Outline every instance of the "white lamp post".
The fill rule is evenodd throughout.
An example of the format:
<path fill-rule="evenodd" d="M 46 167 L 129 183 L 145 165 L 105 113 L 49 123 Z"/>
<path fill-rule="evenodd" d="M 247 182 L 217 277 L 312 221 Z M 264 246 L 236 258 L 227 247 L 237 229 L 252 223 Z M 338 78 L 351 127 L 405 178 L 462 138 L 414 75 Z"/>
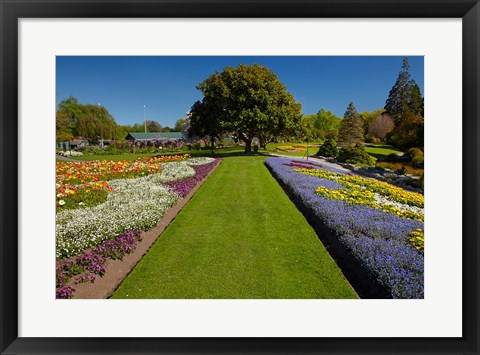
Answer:
<path fill-rule="evenodd" d="M 100 122 L 101 134 L 101 147 L 105 146 L 104 145 L 103 142 L 103 129 L 102 122 Z M 101 105 L 100 103 L 99 103 L 97 105 L 100 109 Z"/>
<path fill-rule="evenodd" d="M 146 105 L 143 106 L 144 110 L 144 121 L 145 129 L 145 133 L 147 133 L 146 120 Z"/>

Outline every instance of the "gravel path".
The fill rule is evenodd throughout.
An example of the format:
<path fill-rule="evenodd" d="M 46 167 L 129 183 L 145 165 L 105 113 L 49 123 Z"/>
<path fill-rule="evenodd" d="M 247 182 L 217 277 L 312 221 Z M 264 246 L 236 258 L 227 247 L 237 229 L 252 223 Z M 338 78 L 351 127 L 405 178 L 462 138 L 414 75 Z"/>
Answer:
<path fill-rule="evenodd" d="M 324 159 L 315 157 L 308 157 L 308 161 L 312 161 L 320 163 L 324 165 L 332 167 L 343 172 L 357 175 L 359 175 L 354 172 L 337 164 L 328 162 Z M 268 155 L 281 157 L 286 158 L 288 158 L 298 160 L 303 160 L 307 161 L 305 157 L 301 157 L 285 155 L 281 154 L 273 153 L 268 154 Z"/>
<path fill-rule="evenodd" d="M 74 159 L 73 159 L 59 155 L 60 154 L 56 154 L 56 156 L 55 154 L 56 160 L 61 161 L 74 162 L 79 161 Z"/>

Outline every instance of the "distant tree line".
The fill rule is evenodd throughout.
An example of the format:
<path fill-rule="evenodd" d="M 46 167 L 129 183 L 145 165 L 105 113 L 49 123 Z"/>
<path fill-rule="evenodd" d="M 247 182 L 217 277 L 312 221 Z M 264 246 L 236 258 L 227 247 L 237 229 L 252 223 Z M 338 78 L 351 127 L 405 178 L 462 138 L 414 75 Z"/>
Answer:
<path fill-rule="evenodd" d="M 390 91 L 384 108 L 370 112 L 358 113 L 354 103 L 350 102 L 342 119 L 335 119 L 335 124 L 329 126 L 326 134 L 319 131 L 326 138 L 337 138 L 339 145 L 344 147 L 353 146 L 359 143 L 368 142 L 374 143 L 385 142 L 405 150 L 414 147 L 423 147 L 424 123 L 424 100 L 418 86 L 409 73 L 409 67 L 408 59 L 404 57 L 402 68 L 394 85 Z M 320 119 L 326 115 L 323 109 L 315 117 L 312 131 L 316 133 L 316 128 Z M 329 120 L 323 118 L 323 122 L 332 122 Z"/>
<path fill-rule="evenodd" d="M 114 118 L 104 106 L 91 104 L 80 104 L 77 98 L 69 97 L 58 104 L 56 115 L 56 141 L 58 142 L 71 140 L 80 137 L 86 139 L 91 143 L 96 143 L 103 140 L 124 140 L 126 136 L 129 132 L 145 132 L 145 127 L 148 132 L 161 132 L 182 131 L 185 121 L 184 117 L 176 121 L 175 128 L 163 127 L 157 121 L 147 120 L 146 123 L 136 123 L 133 125 L 121 125 L 117 124 Z"/>
<path fill-rule="evenodd" d="M 182 123 L 183 129 L 190 138 L 202 138 L 210 142 L 213 150 L 215 141 L 219 140 L 226 135 L 245 142 L 247 153 L 251 150 L 252 138 L 257 137 L 260 141 L 260 145 L 265 148 L 267 143 L 281 139 L 294 139 L 306 141 L 330 139 L 345 147 L 365 142 L 377 143 L 386 142 L 403 149 L 423 146 L 423 100 L 419 87 L 410 75 L 408 59 L 404 58 L 402 68 L 397 80 L 390 92 L 384 108 L 358 113 L 353 101 L 349 104 L 343 118 L 339 117 L 323 108 L 315 114 L 302 116 L 301 106 L 287 90 L 272 71 L 265 67 L 256 64 L 252 66 L 241 64 L 237 67 L 227 67 L 221 72 L 216 72 L 197 86 L 204 96 L 202 100 L 194 103 L 189 114 Z"/>
<path fill-rule="evenodd" d="M 83 137 L 93 142 L 96 141 L 114 139 L 121 132 L 114 119 L 105 107 L 100 105 L 88 104 L 80 104 L 77 99 L 73 97 L 69 97 L 58 104 L 56 115 L 56 141 L 64 141 L 73 139 L 76 137 Z"/>
<path fill-rule="evenodd" d="M 301 105 L 280 81 L 276 74 L 266 67 L 257 64 L 226 68 L 221 72 L 215 72 L 196 87 L 203 93 L 203 99 L 195 102 L 186 117 L 177 120 L 174 127 L 163 127 L 159 122 L 150 120 L 132 125 L 118 125 L 106 108 L 100 105 L 80 104 L 76 98 L 71 97 L 62 101 L 58 106 L 56 116 L 57 141 L 67 140 L 80 136 L 92 141 L 107 139 L 123 140 L 128 132 L 150 132 L 182 132 L 190 138 L 207 140 L 213 149 L 216 141 L 229 137 L 245 143 L 245 152 L 251 152 L 253 138 L 258 138 L 261 147 L 265 148 L 269 142 L 283 140 L 323 141 L 328 139 L 343 147 L 351 147 L 366 142 L 376 143 L 385 142 L 406 150 L 413 147 L 423 147 L 424 107 L 422 95 L 418 86 L 409 73 L 410 66 L 407 58 L 404 58 L 402 68 L 394 85 L 390 91 L 384 107 L 373 111 L 358 112 L 353 102 L 349 103 L 343 118 L 339 117 L 323 108 L 313 115 L 301 115 Z"/>

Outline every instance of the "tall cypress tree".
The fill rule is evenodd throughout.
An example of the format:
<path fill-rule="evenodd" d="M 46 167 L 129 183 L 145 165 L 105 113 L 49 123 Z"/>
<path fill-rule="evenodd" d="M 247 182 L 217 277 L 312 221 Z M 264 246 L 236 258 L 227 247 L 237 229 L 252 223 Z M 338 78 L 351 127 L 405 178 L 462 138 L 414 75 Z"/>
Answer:
<path fill-rule="evenodd" d="M 410 82 L 409 88 L 408 103 L 408 107 L 411 112 L 417 115 L 424 116 L 424 105 L 423 98 L 421 94 L 420 89 L 416 82 L 412 79 Z"/>
<path fill-rule="evenodd" d="M 348 146 L 352 145 L 356 143 L 360 143 L 364 140 L 363 131 L 363 125 L 362 120 L 353 103 L 354 102 L 350 102 L 344 115 L 344 117 L 340 125 L 339 132 L 338 142 L 340 146 Z"/>
<path fill-rule="evenodd" d="M 386 112 L 394 119 L 395 127 L 391 134 L 390 142 L 400 147 L 407 148 L 415 145 L 414 133 L 417 128 L 420 128 L 423 123 L 424 105 L 420 89 L 415 81 L 411 77 L 409 72 L 410 66 L 406 56 L 403 60 L 402 69 L 399 74 L 396 82 L 390 91 L 385 107 Z"/>
<path fill-rule="evenodd" d="M 405 57 L 403 60 L 402 70 L 401 70 L 395 83 L 391 90 L 390 89 L 389 95 L 386 101 L 385 109 L 388 114 L 393 118 L 397 127 L 400 124 L 403 116 L 408 109 L 408 105 L 410 92 L 410 85 L 411 77 L 409 71 L 410 66 L 407 58 Z"/>

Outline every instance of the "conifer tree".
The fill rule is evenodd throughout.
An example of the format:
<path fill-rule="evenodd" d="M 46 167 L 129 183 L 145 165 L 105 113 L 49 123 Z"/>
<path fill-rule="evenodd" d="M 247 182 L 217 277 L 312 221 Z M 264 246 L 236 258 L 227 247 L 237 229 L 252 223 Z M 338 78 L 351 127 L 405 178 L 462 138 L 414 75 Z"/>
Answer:
<path fill-rule="evenodd" d="M 423 98 L 421 94 L 420 89 L 415 81 L 411 77 L 409 71 L 410 66 L 406 57 L 403 60 L 402 69 L 398 76 L 397 81 L 390 91 L 385 107 L 386 112 L 394 119 L 395 127 L 390 136 L 389 141 L 397 147 L 407 149 L 414 146 L 418 146 L 423 144 L 422 129 L 423 125 L 424 105 Z"/>
<path fill-rule="evenodd" d="M 423 99 L 418 86 L 409 73 L 410 67 L 407 56 L 403 60 L 402 68 L 394 85 L 390 91 L 384 107 L 386 111 L 394 120 L 396 127 L 400 126 L 404 117 L 408 111 L 416 115 L 423 115 Z"/>
<path fill-rule="evenodd" d="M 412 79 L 410 82 L 409 88 L 408 103 L 409 110 L 416 115 L 424 116 L 424 105 L 423 98 L 421 94 L 420 89 L 416 82 Z"/>
<path fill-rule="evenodd" d="M 354 144 L 363 142 L 364 137 L 363 134 L 363 125 L 362 120 L 355 107 L 353 103 L 354 102 L 350 102 L 344 115 L 344 117 L 340 125 L 338 142 L 340 146 L 344 147 L 354 145 Z"/>

